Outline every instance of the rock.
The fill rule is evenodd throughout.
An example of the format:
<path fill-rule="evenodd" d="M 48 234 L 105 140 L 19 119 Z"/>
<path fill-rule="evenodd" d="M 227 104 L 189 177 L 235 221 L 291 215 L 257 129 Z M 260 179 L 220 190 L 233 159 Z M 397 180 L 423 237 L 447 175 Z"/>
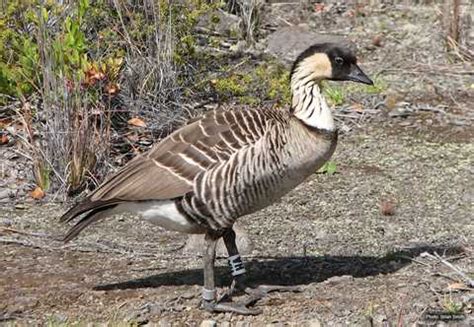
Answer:
<path fill-rule="evenodd" d="M 6 199 L 8 198 L 9 200 L 10 196 L 10 190 L 6 189 L 2 189 L 1 191 L 0 189 L 0 200 L 2 199 Z"/>
<path fill-rule="evenodd" d="M 158 326 L 163 327 L 172 327 L 172 323 L 169 320 L 165 319 L 161 319 L 159 322 Z"/>
<path fill-rule="evenodd" d="M 320 320 L 316 318 L 313 318 L 313 319 L 306 321 L 305 326 L 310 327 L 321 327 L 322 325 Z"/>
<path fill-rule="evenodd" d="M 310 46 L 316 43 L 327 42 L 339 42 L 343 43 L 344 39 L 340 36 L 336 35 L 320 35 L 311 31 L 305 26 L 287 26 L 289 27 L 284 27 L 274 32 L 268 37 L 266 51 L 271 54 L 279 58 L 283 61 L 293 62 L 299 54 Z"/>
<path fill-rule="evenodd" d="M 341 276 L 334 276 L 323 282 L 326 284 L 337 284 L 342 282 L 346 282 L 353 281 L 354 279 L 354 277 L 350 275 L 343 275 Z"/>
<path fill-rule="evenodd" d="M 195 297 L 196 297 L 196 293 L 193 291 L 188 291 L 190 292 L 186 292 L 180 296 L 182 297 L 180 298 L 187 299 L 191 299 Z"/>
<path fill-rule="evenodd" d="M 68 316 L 64 314 L 57 313 L 57 314 L 52 315 L 51 319 L 56 323 L 62 324 L 67 322 L 68 318 Z"/>
<path fill-rule="evenodd" d="M 200 325 L 200 327 L 213 327 L 217 326 L 217 325 L 216 321 L 212 320 L 203 320 Z"/>
<path fill-rule="evenodd" d="M 186 253 L 202 255 L 205 248 L 204 236 L 200 234 L 194 234 L 189 236 L 186 242 L 185 246 L 183 250 Z M 249 254 L 252 250 L 252 245 L 247 233 L 242 229 L 237 222 L 234 226 L 234 230 L 236 233 L 236 240 L 237 246 L 241 255 Z M 227 252 L 224 243 L 222 239 L 218 241 L 216 252 L 218 256 L 223 257 L 227 257 Z"/>
<path fill-rule="evenodd" d="M 239 321 L 234 325 L 237 327 L 249 327 L 252 325 L 248 322 L 244 321 Z"/>
<path fill-rule="evenodd" d="M 128 316 L 126 319 L 127 322 L 134 323 L 141 325 L 148 323 L 150 317 L 159 315 L 163 312 L 163 308 L 160 304 L 150 303 L 146 303 L 136 310 L 132 311 Z M 165 326 L 169 326 L 171 325 L 167 325 Z"/>
<path fill-rule="evenodd" d="M 205 14 L 201 16 L 197 24 L 196 28 L 199 29 L 210 30 L 220 35 L 229 36 L 237 36 L 240 34 L 240 30 L 241 18 L 237 16 L 220 10 L 216 10 Z"/>

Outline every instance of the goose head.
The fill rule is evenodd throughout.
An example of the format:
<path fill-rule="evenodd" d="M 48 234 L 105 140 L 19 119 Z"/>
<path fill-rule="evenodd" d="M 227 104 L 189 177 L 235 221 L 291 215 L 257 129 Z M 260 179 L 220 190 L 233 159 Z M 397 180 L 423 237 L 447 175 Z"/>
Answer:
<path fill-rule="evenodd" d="M 334 43 L 323 43 L 317 44 L 310 47 L 298 56 L 293 65 L 291 72 L 291 79 L 292 89 L 301 83 L 305 85 L 310 82 L 314 82 L 318 83 L 323 80 L 346 81 L 351 81 L 370 85 L 374 85 L 372 81 L 361 69 L 357 64 L 357 59 L 353 52 L 348 48 L 342 45 Z"/>

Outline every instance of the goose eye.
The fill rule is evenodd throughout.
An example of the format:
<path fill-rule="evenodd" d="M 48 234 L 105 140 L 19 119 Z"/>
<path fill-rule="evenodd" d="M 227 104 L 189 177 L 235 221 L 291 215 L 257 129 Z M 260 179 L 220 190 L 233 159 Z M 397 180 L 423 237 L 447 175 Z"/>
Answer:
<path fill-rule="evenodd" d="M 335 63 L 340 66 L 342 65 L 344 61 L 343 58 L 340 57 L 336 57 L 335 59 Z"/>

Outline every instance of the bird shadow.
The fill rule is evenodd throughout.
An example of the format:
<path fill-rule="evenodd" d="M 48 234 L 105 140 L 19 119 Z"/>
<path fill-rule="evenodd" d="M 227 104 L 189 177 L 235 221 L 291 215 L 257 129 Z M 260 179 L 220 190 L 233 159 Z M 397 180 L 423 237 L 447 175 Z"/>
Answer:
<path fill-rule="evenodd" d="M 247 280 L 252 284 L 283 285 L 305 285 L 324 281 L 332 277 L 348 275 L 358 278 L 393 273 L 412 263 L 412 259 L 424 252 L 451 255 L 459 254 L 465 252 L 461 246 L 418 246 L 390 253 L 383 256 L 300 256 L 253 259 L 245 262 L 245 266 L 248 272 Z M 163 273 L 143 278 L 95 286 L 94 289 L 103 291 L 148 288 L 156 288 L 162 286 L 203 285 L 202 269 L 190 269 Z M 228 268 L 220 266 L 216 268 L 216 285 L 221 286 L 228 286 L 231 281 Z"/>

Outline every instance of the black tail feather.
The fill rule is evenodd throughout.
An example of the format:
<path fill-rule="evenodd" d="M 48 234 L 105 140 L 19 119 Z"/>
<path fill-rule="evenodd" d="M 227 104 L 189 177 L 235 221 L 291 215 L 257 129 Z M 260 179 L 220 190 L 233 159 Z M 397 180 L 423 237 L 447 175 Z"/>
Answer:
<path fill-rule="evenodd" d="M 106 206 L 107 206 L 121 202 L 116 200 L 98 201 L 91 201 L 87 199 L 80 203 L 74 206 L 69 210 L 62 216 L 59 218 L 60 222 L 68 222 L 72 220 L 78 216 L 90 210 L 94 210 Z"/>
<path fill-rule="evenodd" d="M 117 206 L 117 204 L 107 205 L 101 206 L 92 210 L 77 223 L 70 229 L 63 239 L 64 242 L 66 243 L 70 241 L 78 235 L 81 231 L 94 222 L 98 221 L 99 219 L 103 217 L 102 213 L 113 208 Z M 73 218 L 68 218 L 66 221 L 72 220 L 75 216 L 71 217 Z"/>

